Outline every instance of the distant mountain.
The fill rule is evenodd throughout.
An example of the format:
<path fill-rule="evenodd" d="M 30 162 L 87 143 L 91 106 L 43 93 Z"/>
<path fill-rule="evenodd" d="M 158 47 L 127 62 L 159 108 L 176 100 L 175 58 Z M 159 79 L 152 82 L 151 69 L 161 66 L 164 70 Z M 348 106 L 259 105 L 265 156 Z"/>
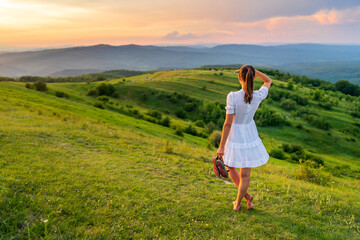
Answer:
<path fill-rule="evenodd" d="M 239 44 L 218 45 L 214 47 L 166 46 L 150 46 L 130 45 L 114 46 L 102 45 L 33 51 L 5 53 L 0 54 L 0 75 L 14 77 L 25 75 L 52 76 L 73 76 L 79 74 L 104 71 L 114 69 L 149 70 L 199 67 L 203 65 L 222 64 L 243 64 L 247 63 L 259 66 L 269 66 L 293 73 L 305 75 L 310 73 L 312 77 L 333 81 L 344 79 L 359 83 L 360 55 L 360 45 L 336 45 L 314 44 L 293 44 L 270 46 Z M 348 63 L 337 67 L 337 62 Z M 329 67 L 333 66 L 336 71 Z"/>
<path fill-rule="evenodd" d="M 330 61 L 326 62 L 311 62 L 291 63 L 275 66 L 281 71 L 290 71 L 294 74 L 304 75 L 308 77 L 321 79 L 330 81 L 331 82 L 335 82 L 342 79 L 347 80 L 353 83 L 360 85 L 360 61 Z"/>

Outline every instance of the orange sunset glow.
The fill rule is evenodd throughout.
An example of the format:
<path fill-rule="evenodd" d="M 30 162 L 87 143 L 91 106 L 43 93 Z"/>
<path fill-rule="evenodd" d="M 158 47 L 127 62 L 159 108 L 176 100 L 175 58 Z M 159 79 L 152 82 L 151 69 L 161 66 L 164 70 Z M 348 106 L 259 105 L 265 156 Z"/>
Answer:
<path fill-rule="evenodd" d="M 259 1 L 239 1 L 231 0 L 217 1 L 163 0 L 147 1 L 143 0 L 125 1 L 117 1 L 107 0 L 103 1 L 37 0 L 0 0 L 0 47 L 40 47 L 74 45 L 88 45 L 102 43 L 117 45 L 133 43 L 140 44 L 185 44 L 208 43 L 241 43 L 288 42 L 292 43 L 303 42 L 336 43 L 360 43 L 360 31 L 354 31 L 360 28 L 360 3 L 356 1 L 322 1 L 317 3 L 312 1 Z"/>

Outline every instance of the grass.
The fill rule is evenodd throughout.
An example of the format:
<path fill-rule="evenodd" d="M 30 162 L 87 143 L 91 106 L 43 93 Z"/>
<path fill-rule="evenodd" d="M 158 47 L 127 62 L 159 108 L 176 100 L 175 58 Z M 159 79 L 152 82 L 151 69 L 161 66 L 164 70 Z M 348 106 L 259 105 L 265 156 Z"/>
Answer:
<path fill-rule="evenodd" d="M 183 138 L 176 136 L 172 129 L 128 116 L 107 109 L 103 110 L 93 107 L 94 98 L 85 95 L 91 84 L 47 84 L 51 92 L 45 93 L 27 89 L 22 84 L 2 82 L 0 86 L 0 239 L 182 239 L 360 239 L 360 215 L 359 180 L 348 177 L 341 178 L 335 177 L 325 186 L 297 179 L 301 170 L 300 165 L 271 158 L 266 165 L 252 169 L 249 193 L 254 195 L 255 210 L 247 211 L 244 202 L 239 213 L 232 210 L 232 202 L 236 197 L 236 187 L 228 181 L 216 178 L 210 161 L 216 150 L 206 148 L 207 140 L 186 134 Z M 321 130 L 316 131 L 309 126 L 311 132 L 290 128 L 259 127 L 259 132 L 268 151 L 279 146 L 283 142 L 298 143 L 324 157 L 327 164 L 349 163 L 354 170 L 359 166 L 356 149 L 358 142 L 354 146 L 342 139 L 342 134 L 333 131 L 331 139 Z M 156 75 L 146 75 L 157 79 L 148 87 L 159 90 L 155 82 L 165 76 L 170 76 L 172 72 L 161 72 Z M 58 98 L 51 94 L 56 90 L 62 90 L 70 95 L 69 99 Z M 204 90 L 196 89 L 188 94 L 194 97 L 201 96 Z M 140 105 L 135 101 L 133 105 L 144 112 L 148 105 Z M 176 91 L 181 92 L 183 85 L 173 85 Z M 334 135 L 341 138 L 336 144 L 331 141 Z M 121 105 L 127 103 L 126 99 L 115 100 Z M 343 146 L 336 151 L 329 150 L 336 145 Z M 184 120 L 177 119 L 179 124 L 186 124 Z M 307 147 L 307 137 L 313 139 Z M 223 93 L 220 98 L 225 99 L 227 93 Z M 166 149 L 166 141 L 172 149 Z M 144 79 L 142 75 L 133 79 Z M 143 84 L 138 80 L 135 86 Z"/>

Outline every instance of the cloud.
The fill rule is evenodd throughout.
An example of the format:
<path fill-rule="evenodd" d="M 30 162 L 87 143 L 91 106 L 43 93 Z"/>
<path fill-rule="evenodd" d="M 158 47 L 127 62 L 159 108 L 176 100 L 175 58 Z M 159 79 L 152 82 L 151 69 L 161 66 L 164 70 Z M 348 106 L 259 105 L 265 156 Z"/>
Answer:
<path fill-rule="evenodd" d="M 307 28 L 311 28 L 313 29 L 316 27 L 320 28 L 324 25 L 344 24 L 360 22 L 360 6 L 357 7 L 339 10 L 337 9 L 324 9 L 310 15 L 284 16 L 273 17 L 257 21 L 249 22 L 241 22 L 235 23 L 236 26 L 243 29 L 260 28 L 269 31 L 277 31 L 277 30 L 294 32 L 303 30 Z"/>
<path fill-rule="evenodd" d="M 333 9 L 325 9 L 318 12 L 313 15 L 314 19 L 321 25 L 322 25 L 343 24 L 356 22 L 360 22 L 360 6 L 356 6 L 358 7 L 341 10 Z"/>
<path fill-rule="evenodd" d="M 174 32 L 171 32 L 167 34 L 162 38 L 165 40 L 173 40 L 171 41 L 178 40 L 186 40 L 199 38 L 199 36 L 197 36 L 191 33 L 181 34 L 177 31 L 172 31 Z"/>
<path fill-rule="evenodd" d="M 89 11 L 88 9 L 69 6 L 55 6 L 51 4 L 25 3 L 19 4 L 12 2 L 8 0 L 0 0 L 0 30 L 6 28 L 23 29 L 27 27 L 32 27 L 37 28 L 41 25 L 45 25 L 62 23 L 72 23 L 72 19 L 79 19 L 83 14 L 87 14 Z M 26 30 L 30 30 L 29 28 Z"/>

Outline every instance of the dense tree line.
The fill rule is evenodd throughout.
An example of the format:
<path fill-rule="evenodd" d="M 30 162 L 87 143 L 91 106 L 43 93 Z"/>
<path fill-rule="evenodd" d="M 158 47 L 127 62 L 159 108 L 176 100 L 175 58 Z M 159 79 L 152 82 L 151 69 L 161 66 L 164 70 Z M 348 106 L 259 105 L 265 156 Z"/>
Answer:
<path fill-rule="evenodd" d="M 13 78 L 8 77 L 4 77 L 0 76 L 0 82 L 3 81 L 15 81 L 15 79 Z"/>
<path fill-rule="evenodd" d="M 339 80 L 334 84 L 328 81 L 318 79 L 314 78 L 310 78 L 305 76 L 291 74 L 289 73 L 283 73 L 276 69 L 269 69 L 257 68 L 262 72 L 268 75 L 272 76 L 276 79 L 287 82 L 290 78 L 292 82 L 299 84 L 300 82 L 303 86 L 312 87 L 317 87 L 321 89 L 335 91 L 339 91 L 346 94 L 353 96 L 360 96 L 360 86 L 353 84 L 346 80 Z M 234 64 L 228 65 L 207 65 L 197 69 L 206 70 L 233 70 L 237 69 L 242 65 Z"/>
<path fill-rule="evenodd" d="M 93 73 L 85 74 L 77 76 L 69 77 L 52 77 L 30 76 L 22 76 L 15 80 L 17 81 L 24 82 L 34 82 L 39 81 L 51 83 L 54 82 L 85 82 L 104 81 L 104 80 L 120 78 L 139 75 L 147 73 L 149 73 L 149 71 L 144 71 L 122 70 L 110 70 L 100 73 Z M 0 77 L 0 82 L 2 78 L 3 77 Z M 14 80 L 16 79 L 11 79 Z"/>

